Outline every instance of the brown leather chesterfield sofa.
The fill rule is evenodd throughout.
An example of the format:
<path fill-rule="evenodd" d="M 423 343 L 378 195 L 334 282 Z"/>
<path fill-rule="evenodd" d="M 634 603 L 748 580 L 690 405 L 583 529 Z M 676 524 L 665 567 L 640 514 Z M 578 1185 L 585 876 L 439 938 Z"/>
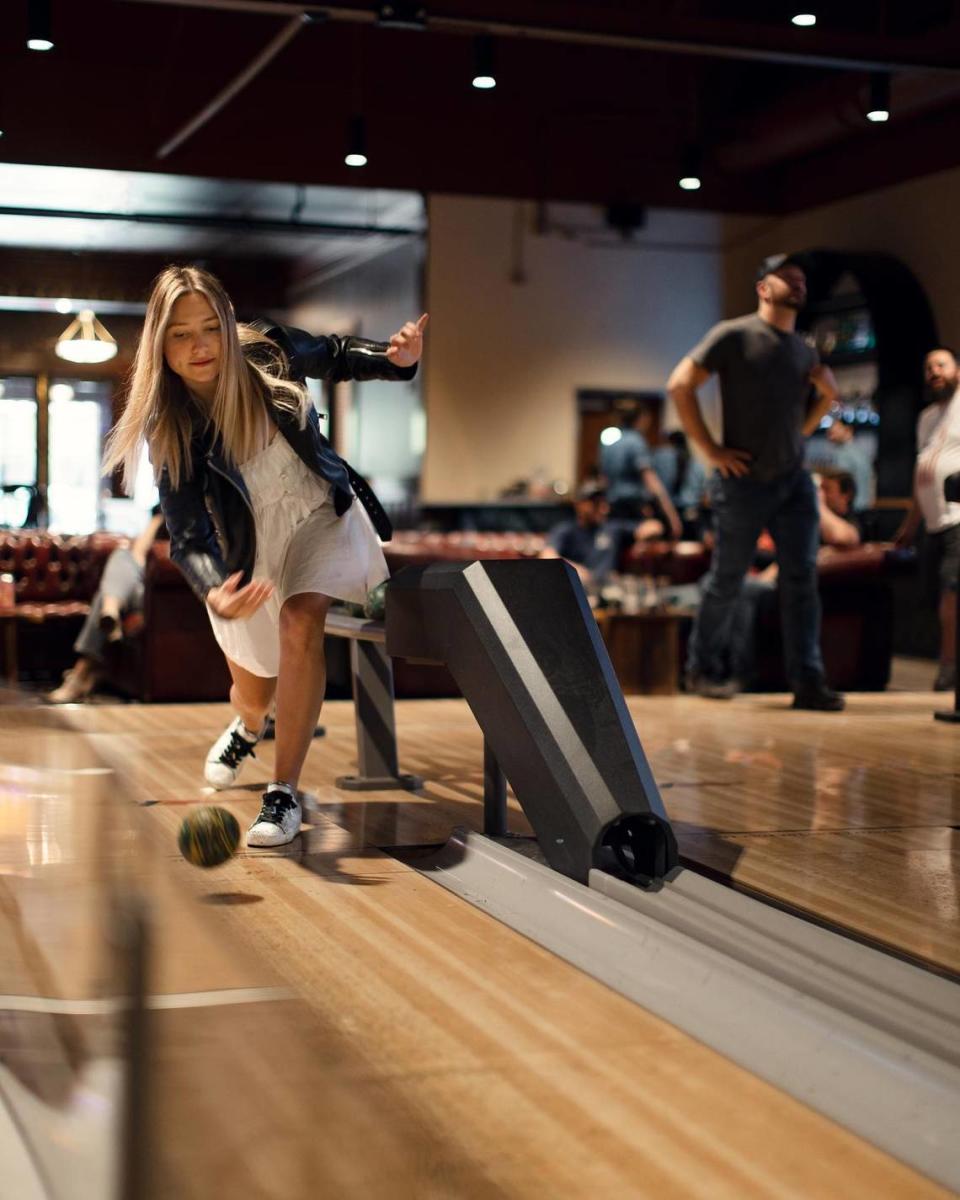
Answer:
<path fill-rule="evenodd" d="M 106 533 L 66 537 L 35 530 L 0 531 L 0 572 L 14 575 L 16 595 L 16 650 L 21 682 L 45 689 L 74 661 L 73 642 L 87 613 L 107 559 L 114 547 L 128 545 L 129 539 Z M 124 622 L 125 639 L 109 648 L 105 683 L 123 694 L 145 701 L 225 700 L 229 690 L 229 676 L 204 611 L 169 558 L 168 543 L 157 542 L 151 550 L 147 565 L 144 614 Z"/>

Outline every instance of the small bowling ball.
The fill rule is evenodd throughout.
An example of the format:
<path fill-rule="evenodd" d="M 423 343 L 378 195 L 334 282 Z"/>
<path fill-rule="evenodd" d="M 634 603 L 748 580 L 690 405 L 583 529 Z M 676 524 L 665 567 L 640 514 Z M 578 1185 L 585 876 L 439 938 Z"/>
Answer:
<path fill-rule="evenodd" d="M 212 806 L 201 806 L 191 811 L 184 819 L 179 829 L 178 844 L 180 852 L 187 861 L 196 866 L 208 868 L 222 864 L 236 853 L 240 840 L 240 827 L 235 817 L 223 808 Z"/>

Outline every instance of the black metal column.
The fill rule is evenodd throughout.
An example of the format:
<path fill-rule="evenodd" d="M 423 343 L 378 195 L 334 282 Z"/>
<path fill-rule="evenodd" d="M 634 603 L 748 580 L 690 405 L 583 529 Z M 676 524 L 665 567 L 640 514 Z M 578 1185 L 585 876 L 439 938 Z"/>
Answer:
<path fill-rule="evenodd" d="M 507 806 L 506 799 L 507 783 L 506 778 L 486 738 L 484 738 L 484 760 L 483 781 L 484 819 L 483 832 L 489 836 L 502 837 L 507 834 Z"/>
<path fill-rule="evenodd" d="M 347 790 L 384 790 L 393 789 L 416 790 L 424 786 L 421 777 L 399 773 L 395 730 L 393 677 L 391 661 L 380 644 L 370 641 L 355 639 L 350 641 L 352 686 L 355 712 L 358 761 L 358 775 L 338 777 L 335 786 Z"/>

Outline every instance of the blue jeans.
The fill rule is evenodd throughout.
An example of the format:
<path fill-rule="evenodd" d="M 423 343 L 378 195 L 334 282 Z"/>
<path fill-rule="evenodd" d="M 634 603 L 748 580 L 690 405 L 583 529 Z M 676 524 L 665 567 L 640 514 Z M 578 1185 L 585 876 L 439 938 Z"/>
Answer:
<path fill-rule="evenodd" d="M 808 472 L 800 469 L 770 482 L 715 476 L 710 486 L 715 518 L 716 544 L 690 641 L 687 666 L 689 673 L 718 682 L 731 676 L 737 637 L 737 617 L 745 576 L 754 556 L 757 539 L 766 528 L 776 543 L 786 676 L 793 689 L 825 677 L 820 647 L 820 604 L 817 583 L 816 560 L 819 543 L 819 511 L 814 485 Z"/>
<path fill-rule="evenodd" d="M 118 600 L 122 612 L 142 610 L 144 597 L 144 570 L 130 552 L 124 548 L 118 548 L 112 551 L 106 562 L 98 589 L 92 600 L 89 613 L 74 645 L 74 652 L 102 664 L 107 644 L 107 638 L 99 626 L 103 595 L 113 596 Z"/>

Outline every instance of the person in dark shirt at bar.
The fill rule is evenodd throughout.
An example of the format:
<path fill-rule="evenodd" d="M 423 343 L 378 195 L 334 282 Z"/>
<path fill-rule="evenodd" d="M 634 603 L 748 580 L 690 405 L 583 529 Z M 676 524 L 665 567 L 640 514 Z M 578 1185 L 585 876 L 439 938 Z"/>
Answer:
<path fill-rule="evenodd" d="M 680 539 L 682 532 L 682 525 L 668 490 L 656 469 L 655 454 L 647 440 L 653 426 L 653 411 L 648 403 L 623 402 L 620 406 L 620 436 L 612 443 L 601 446 L 601 469 L 606 481 L 610 511 L 614 519 L 641 521 L 652 511 L 663 517 L 664 525 L 674 539 Z"/>

